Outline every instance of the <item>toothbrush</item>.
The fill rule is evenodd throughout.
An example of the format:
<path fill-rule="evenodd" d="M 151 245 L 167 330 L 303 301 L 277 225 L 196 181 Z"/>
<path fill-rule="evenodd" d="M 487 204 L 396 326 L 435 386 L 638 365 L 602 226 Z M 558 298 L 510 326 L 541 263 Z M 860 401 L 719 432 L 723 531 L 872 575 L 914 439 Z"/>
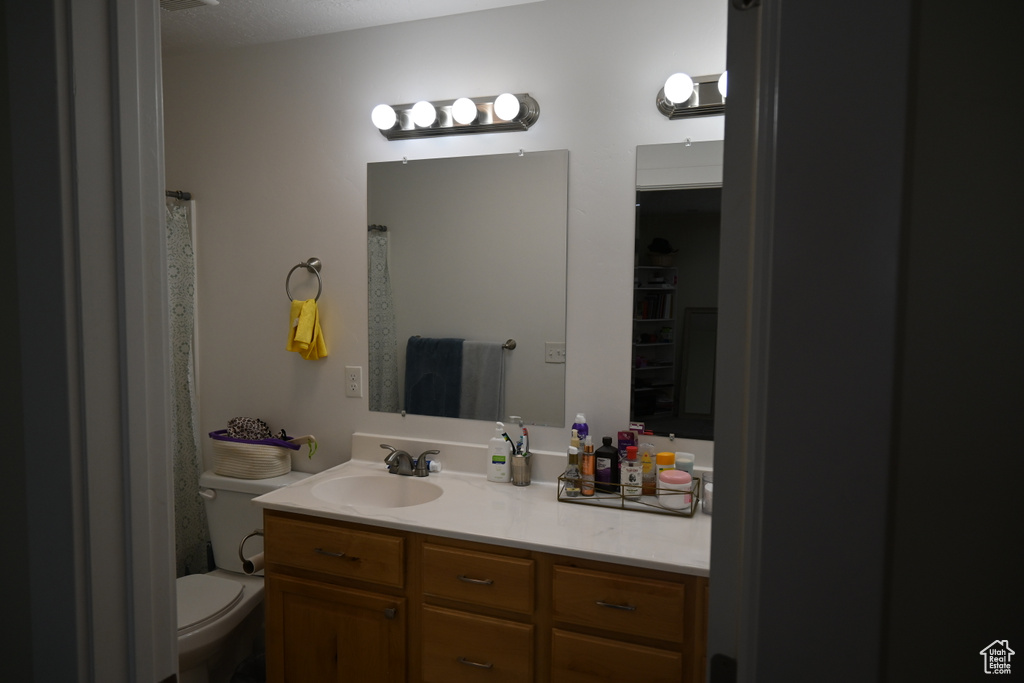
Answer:
<path fill-rule="evenodd" d="M 526 432 L 522 418 L 518 416 L 510 416 L 510 419 L 516 423 L 520 429 L 520 432 L 518 444 L 514 448 L 514 453 L 521 454 L 526 452 L 525 448 L 526 446 L 524 438 Z"/>
<path fill-rule="evenodd" d="M 522 449 L 521 453 L 525 455 L 529 454 L 528 439 L 529 441 L 528 431 L 525 425 L 522 429 L 522 436 L 523 442 Z"/>

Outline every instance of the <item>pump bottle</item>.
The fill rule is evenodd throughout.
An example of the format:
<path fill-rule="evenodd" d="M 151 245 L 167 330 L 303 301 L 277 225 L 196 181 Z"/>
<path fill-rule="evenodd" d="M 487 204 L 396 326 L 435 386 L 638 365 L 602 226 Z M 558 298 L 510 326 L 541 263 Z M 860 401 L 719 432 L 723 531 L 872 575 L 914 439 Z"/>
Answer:
<path fill-rule="evenodd" d="M 494 482 L 509 482 L 511 478 L 510 445 L 504 436 L 504 424 L 496 421 L 495 435 L 489 440 L 487 467 L 487 480 Z"/>

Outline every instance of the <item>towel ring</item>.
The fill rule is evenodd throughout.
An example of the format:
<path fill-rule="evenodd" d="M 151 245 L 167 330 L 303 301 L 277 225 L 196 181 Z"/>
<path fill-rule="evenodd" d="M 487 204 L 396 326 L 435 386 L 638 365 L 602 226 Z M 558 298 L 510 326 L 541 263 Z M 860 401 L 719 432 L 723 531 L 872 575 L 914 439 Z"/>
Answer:
<path fill-rule="evenodd" d="M 321 261 L 317 258 L 310 258 L 308 261 L 297 264 L 290 270 L 286 278 L 286 293 L 290 301 L 295 301 L 291 295 L 289 287 L 290 278 L 296 269 L 301 268 L 305 268 L 316 276 L 318 281 L 318 291 L 314 299 L 317 302 L 322 292 L 322 279 L 320 272 L 322 266 Z"/>

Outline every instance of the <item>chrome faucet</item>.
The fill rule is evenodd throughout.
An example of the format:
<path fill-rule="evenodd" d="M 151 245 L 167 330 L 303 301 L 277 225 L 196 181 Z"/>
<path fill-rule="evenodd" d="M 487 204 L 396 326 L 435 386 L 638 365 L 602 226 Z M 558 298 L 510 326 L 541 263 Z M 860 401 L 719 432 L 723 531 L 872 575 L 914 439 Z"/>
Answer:
<path fill-rule="evenodd" d="M 407 451 L 398 449 L 386 444 L 380 444 L 380 447 L 390 451 L 385 457 L 384 462 L 388 467 L 389 473 L 410 476 L 424 477 L 429 476 L 428 455 L 438 454 L 439 450 L 429 450 L 424 452 L 414 461 Z"/>

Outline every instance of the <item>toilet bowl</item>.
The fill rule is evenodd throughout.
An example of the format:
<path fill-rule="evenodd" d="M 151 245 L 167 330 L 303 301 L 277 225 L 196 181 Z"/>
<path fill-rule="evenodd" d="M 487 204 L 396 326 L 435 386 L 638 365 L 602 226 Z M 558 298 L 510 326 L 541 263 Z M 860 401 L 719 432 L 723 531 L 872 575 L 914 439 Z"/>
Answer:
<path fill-rule="evenodd" d="M 216 569 L 204 574 L 194 574 L 178 578 L 176 582 L 178 617 L 178 682 L 183 683 L 228 683 L 236 666 L 262 649 L 263 633 L 263 582 L 262 571 L 250 576 L 243 573 L 238 547 L 243 538 L 262 527 L 262 510 L 251 501 L 255 497 L 311 476 L 305 473 L 294 472 L 268 479 L 252 480 L 240 479 L 204 472 L 200 479 L 201 494 L 204 500 Z M 262 552 L 262 538 L 256 535 L 245 543 L 244 551 L 247 557 Z"/>

